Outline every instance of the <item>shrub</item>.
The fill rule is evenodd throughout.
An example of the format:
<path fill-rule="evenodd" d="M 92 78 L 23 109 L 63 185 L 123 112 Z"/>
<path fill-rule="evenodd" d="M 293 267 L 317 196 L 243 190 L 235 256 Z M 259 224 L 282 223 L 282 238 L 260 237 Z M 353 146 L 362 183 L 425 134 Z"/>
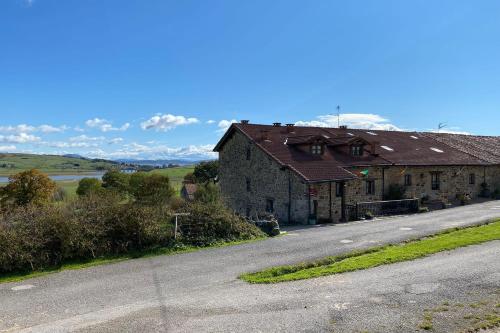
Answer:
<path fill-rule="evenodd" d="M 372 212 L 368 211 L 365 213 L 365 219 L 370 220 L 372 220 L 374 218 L 374 214 Z"/>
<path fill-rule="evenodd" d="M 61 188 L 63 187 L 58 186 L 55 191 L 52 198 L 55 201 L 64 201 L 68 198 L 68 194 L 66 190 L 67 189 Z"/>
<path fill-rule="evenodd" d="M 129 189 L 130 193 L 138 203 L 148 205 L 165 205 L 174 196 L 175 192 L 171 185 L 167 176 L 156 174 L 152 174 L 141 172 L 136 172 L 130 178 L 130 182 Z"/>
<path fill-rule="evenodd" d="M 219 202 L 220 200 L 220 190 L 219 188 L 216 184 L 208 182 L 210 183 L 203 184 L 199 184 L 195 193 L 194 194 L 194 199 L 197 201 L 204 203 L 212 203 Z"/>
<path fill-rule="evenodd" d="M 118 170 L 114 169 L 108 171 L 103 175 L 102 180 L 102 187 L 112 190 L 118 193 L 125 194 L 129 191 L 129 181 L 130 175 L 121 172 Z"/>
<path fill-rule="evenodd" d="M 219 203 L 211 203 L 193 202 L 186 205 L 183 211 L 191 214 L 188 216 L 182 216 L 179 221 L 180 228 L 185 241 L 195 245 L 208 245 L 220 241 L 224 241 L 245 240 L 263 236 L 263 232 L 258 228 L 244 219 L 236 215 Z"/>
<path fill-rule="evenodd" d="M 96 193 L 102 190 L 102 183 L 99 179 L 93 178 L 82 178 L 79 182 L 76 192 L 79 196 L 91 194 L 89 193 Z"/>
<path fill-rule="evenodd" d="M 35 169 L 30 169 L 32 170 L 25 171 L 9 177 L 9 183 L 2 189 L 2 200 L 4 204 L 26 205 L 31 203 L 39 205 L 46 203 L 52 198 L 57 186 L 55 182 L 50 179 L 47 175 Z"/>

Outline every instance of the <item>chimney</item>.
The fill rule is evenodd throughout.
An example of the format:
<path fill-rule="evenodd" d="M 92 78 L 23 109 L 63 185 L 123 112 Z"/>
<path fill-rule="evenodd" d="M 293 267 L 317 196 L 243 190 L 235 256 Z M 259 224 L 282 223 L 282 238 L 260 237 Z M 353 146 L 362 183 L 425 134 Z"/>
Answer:
<path fill-rule="evenodd" d="M 377 148 L 376 150 L 378 144 L 380 143 L 378 142 L 375 141 L 371 142 L 371 154 L 375 156 L 377 156 L 378 155 L 377 150 Z"/>
<path fill-rule="evenodd" d="M 287 124 L 286 125 L 287 133 L 293 132 L 294 130 L 294 124 L 289 123 Z"/>
<path fill-rule="evenodd" d="M 339 129 L 346 130 L 348 128 L 347 125 L 341 125 L 340 124 Z"/>
<path fill-rule="evenodd" d="M 281 125 L 281 123 L 279 122 L 274 122 L 273 125 L 273 127 L 280 127 Z"/>
<path fill-rule="evenodd" d="M 241 124 L 249 124 L 249 120 L 241 120 Z"/>
<path fill-rule="evenodd" d="M 269 141 L 269 130 L 261 130 L 261 139 L 264 141 Z"/>

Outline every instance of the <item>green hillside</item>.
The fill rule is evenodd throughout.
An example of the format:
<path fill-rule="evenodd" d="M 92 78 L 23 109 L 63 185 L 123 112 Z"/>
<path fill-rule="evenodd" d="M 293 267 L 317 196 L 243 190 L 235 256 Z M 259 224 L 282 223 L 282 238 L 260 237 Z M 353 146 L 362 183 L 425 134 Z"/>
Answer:
<path fill-rule="evenodd" d="M 48 174 L 70 174 L 102 171 L 110 168 L 116 164 L 116 162 L 101 160 L 95 160 L 73 157 L 68 157 L 56 155 L 15 154 L 0 154 L 0 176 L 7 176 L 26 170 L 35 168 Z"/>

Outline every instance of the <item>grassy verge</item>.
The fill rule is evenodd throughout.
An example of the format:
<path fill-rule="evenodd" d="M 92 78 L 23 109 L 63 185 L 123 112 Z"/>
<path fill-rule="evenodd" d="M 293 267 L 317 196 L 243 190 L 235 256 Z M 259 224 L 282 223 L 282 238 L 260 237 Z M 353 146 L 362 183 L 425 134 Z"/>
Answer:
<path fill-rule="evenodd" d="M 243 274 L 239 278 L 251 283 L 274 283 L 312 278 L 370 268 L 382 265 L 421 258 L 441 251 L 452 250 L 461 247 L 500 239 L 500 220 L 485 225 L 445 231 L 432 236 L 395 245 L 388 245 L 326 258 L 315 261 L 302 263 L 297 265 L 275 267 L 258 272 Z"/>
<path fill-rule="evenodd" d="M 42 276 L 67 270 L 74 270 L 87 268 L 101 265 L 110 264 L 132 259 L 145 258 L 163 255 L 171 255 L 191 252 L 214 248 L 238 245 L 262 240 L 267 238 L 265 237 L 248 240 L 225 242 L 216 243 L 212 245 L 203 247 L 187 246 L 182 245 L 174 247 L 163 247 L 152 249 L 128 253 L 123 255 L 109 256 L 83 261 L 77 261 L 67 262 L 60 266 L 38 271 L 3 274 L 0 274 L 0 283 L 16 282 Z"/>

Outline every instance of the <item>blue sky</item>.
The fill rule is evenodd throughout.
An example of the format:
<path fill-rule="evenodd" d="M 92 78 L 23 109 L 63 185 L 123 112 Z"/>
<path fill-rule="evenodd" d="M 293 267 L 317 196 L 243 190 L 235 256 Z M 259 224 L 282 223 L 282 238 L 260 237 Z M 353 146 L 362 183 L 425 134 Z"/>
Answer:
<path fill-rule="evenodd" d="M 498 136 L 500 116 L 500 1 L 465 1 L 367 1 L 271 1 L 63 0 L 1 0 L 0 7 L 0 151 L 48 153 L 78 153 L 89 157 L 122 158 L 198 158 L 214 156 L 209 152 L 231 120 L 249 119 L 254 123 L 291 122 L 307 125 L 335 125 L 335 105 L 341 105 L 342 121 L 350 126 L 380 129 L 434 130 L 441 121 L 447 124 L 446 130 Z"/>

